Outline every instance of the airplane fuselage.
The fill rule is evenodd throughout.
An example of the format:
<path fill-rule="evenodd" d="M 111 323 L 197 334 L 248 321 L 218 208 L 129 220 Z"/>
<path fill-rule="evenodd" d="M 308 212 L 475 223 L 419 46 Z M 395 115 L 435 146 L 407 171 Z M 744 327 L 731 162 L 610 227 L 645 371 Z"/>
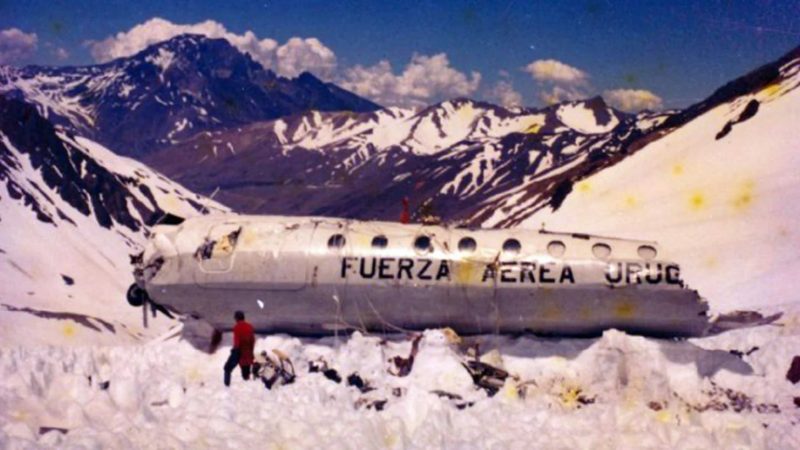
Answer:
<path fill-rule="evenodd" d="M 708 325 L 706 304 L 695 291 L 685 288 L 678 265 L 663 258 L 657 245 L 651 242 L 534 230 L 490 230 L 310 217 L 247 216 L 231 215 L 192 218 L 178 225 L 155 227 L 137 274 L 137 283 L 156 302 L 183 313 L 199 316 L 221 330 L 230 327 L 234 310 L 242 310 L 259 331 L 304 334 L 326 334 L 338 329 L 361 329 L 375 331 L 415 330 L 448 326 L 461 333 L 533 332 L 564 335 L 593 335 L 611 327 L 652 335 L 689 336 L 702 334 Z"/>

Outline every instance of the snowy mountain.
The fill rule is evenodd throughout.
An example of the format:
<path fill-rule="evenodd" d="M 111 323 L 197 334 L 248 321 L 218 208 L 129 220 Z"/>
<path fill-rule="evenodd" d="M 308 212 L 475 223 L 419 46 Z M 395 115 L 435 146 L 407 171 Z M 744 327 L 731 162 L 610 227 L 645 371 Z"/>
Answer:
<path fill-rule="evenodd" d="M 543 209 L 522 222 L 522 226 L 539 226 L 543 221 L 551 229 L 576 229 L 592 233 L 639 236 L 657 240 L 683 264 L 686 282 L 700 291 L 714 309 L 755 308 L 800 302 L 796 284 L 800 276 L 800 234 L 800 160 L 798 127 L 800 120 L 800 53 L 799 48 L 783 58 L 723 87 L 707 100 L 667 120 L 671 132 L 618 164 L 579 181 L 558 210 Z M 506 204 L 486 224 L 503 224 L 527 204 Z"/>
<path fill-rule="evenodd" d="M 548 201 L 552 196 L 544 188 L 558 188 L 558 174 L 568 169 L 595 170 L 613 158 L 626 154 L 635 143 L 666 119 L 667 115 L 646 113 L 635 116 L 615 111 L 598 98 L 566 103 L 539 110 L 531 109 L 508 110 L 491 104 L 464 99 L 451 100 L 420 110 L 387 109 L 363 114 L 311 112 L 227 130 L 199 134 L 158 153 L 146 156 L 144 161 L 194 190 L 206 194 L 216 192 L 218 200 L 242 212 L 294 214 L 321 214 L 372 219 L 396 219 L 402 197 L 409 197 L 414 208 L 429 200 L 435 212 L 449 220 L 475 224 L 487 219 L 478 215 L 480 205 L 497 203 L 507 198 L 510 189 L 527 190 L 532 195 L 547 194 Z"/>
<path fill-rule="evenodd" d="M 150 225 L 162 218 L 166 212 L 183 216 L 226 210 L 222 206 L 197 195 L 137 162 L 116 155 L 101 145 L 53 125 L 39 114 L 33 106 L 0 95 L 0 182 L 4 186 L 0 195 L 0 263 L 3 267 L 0 288 L 0 335 L 4 343 L 18 342 L 107 343 L 131 341 L 164 329 L 172 322 L 155 321 L 151 330 L 142 330 L 142 313 L 128 306 L 124 294 L 132 279 L 128 255 L 137 253 Z"/>
<path fill-rule="evenodd" d="M 139 156 L 169 145 L 176 139 L 204 131 L 225 128 L 279 117 L 306 110 L 363 112 L 376 110 L 380 107 L 330 83 L 324 83 L 307 72 L 294 79 L 279 77 L 236 49 L 224 39 L 211 39 L 197 35 L 182 35 L 149 47 L 135 55 L 100 65 L 83 67 L 0 67 L 0 93 L 36 104 L 41 114 L 81 135 L 89 137 L 124 155 Z"/>

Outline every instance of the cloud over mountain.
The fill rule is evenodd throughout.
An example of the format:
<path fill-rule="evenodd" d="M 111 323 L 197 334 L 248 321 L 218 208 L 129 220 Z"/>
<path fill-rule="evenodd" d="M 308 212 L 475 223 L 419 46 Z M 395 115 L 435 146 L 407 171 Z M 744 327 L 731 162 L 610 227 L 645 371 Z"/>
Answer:
<path fill-rule="evenodd" d="M 530 74 L 534 80 L 541 82 L 549 82 L 561 84 L 574 85 L 586 84 L 589 77 L 587 73 L 577 68 L 553 59 L 537 60 L 532 62 L 525 67 L 524 71 Z"/>
<path fill-rule="evenodd" d="M 17 28 L 8 28 L 10 29 L 0 30 L 0 64 L 6 64 L 15 62 L 31 56 L 37 50 L 38 37 L 36 33 L 26 33 Z"/>
<path fill-rule="evenodd" d="M 536 81 L 540 88 L 538 95 L 540 101 L 546 105 L 554 104 L 565 101 L 579 100 L 590 96 L 589 74 L 583 70 L 554 59 L 541 59 L 532 62 L 522 69 L 531 75 L 532 79 Z"/>
<path fill-rule="evenodd" d="M 133 27 L 129 30 L 120 32 L 99 41 L 86 41 L 94 60 L 101 62 L 105 62 L 122 57 L 130 56 L 155 43 L 163 41 L 182 34 L 198 34 L 213 38 L 224 38 L 241 51 L 249 54 L 266 68 L 274 69 L 280 75 L 293 77 L 304 71 L 313 72 L 324 79 L 331 76 L 336 66 L 336 54 L 316 38 L 291 38 L 281 46 L 276 40 L 269 38 L 260 38 L 249 30 L 241 34 L 232 33 L 222 24 L 213 20 L 208 20 L 193 24 L 176 24 L 164 19 L 155 17 Z"/>
<path fill-rule="evenodd" d="M 619 109 L 630 112 L 637 112 L 644 109 L 655 110 L 662 108 L 663 104 L 662 99 L 651 91 L 638 89 L 615 89 L 613 90 L 607 90 L 603 92 L 603 96 L 609 104 Z"/>
<path fill-rule="evenodd" d="M 513 84 L 509 81 L 504 79 L 497 82 L 487 93 L 487 97 L 498 102 L 503 106 L 507 108 L 523 106 L 523 102 L 522 95 L 514 89 Z"/>
<path fill-rule="evenodd" d="M 414 106 L 427 104 L 443 98 L 469 96 L 477 90 L 481 80 L 481 74 L 474 71 L 468 75 L 452 67 L 446 53 L 439 53 L 431 56 L 418 54 L 414 54 L 402 73 L 395 74 L 388 60 L 383 60 L 372 66 L 357 65 L 346 70 L 339 84 L 345 88 L 379 103 L 386 105 Z"/>

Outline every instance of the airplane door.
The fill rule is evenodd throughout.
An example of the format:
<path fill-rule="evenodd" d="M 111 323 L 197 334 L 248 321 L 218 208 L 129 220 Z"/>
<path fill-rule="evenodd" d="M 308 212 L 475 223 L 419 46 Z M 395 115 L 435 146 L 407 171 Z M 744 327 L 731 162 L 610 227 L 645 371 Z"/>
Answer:
<path fill-rule="evenodd" d="M 222 224 L 213 226 L 195 255 L 200 269 L 195 271 L 195 282 L 204 288 L 221 289 L 268 290 L 298 290 L 304 288 L 308 282 L 307 263 L 308 246 L 313 234 L 313 228 L 260 227 L 256 225 L 244 224 Z"/>
<path fill-rule="evenodd" d="M 196 257 L 199 261 L 201 269 L 205 272 L 212 273 L 224 273 L 230 271 L 232 267 L 235 251 L 242 228 L 240 224 L 220 224 L 212 227 L 209 232 L 203 245 L 197 249 Z"/>

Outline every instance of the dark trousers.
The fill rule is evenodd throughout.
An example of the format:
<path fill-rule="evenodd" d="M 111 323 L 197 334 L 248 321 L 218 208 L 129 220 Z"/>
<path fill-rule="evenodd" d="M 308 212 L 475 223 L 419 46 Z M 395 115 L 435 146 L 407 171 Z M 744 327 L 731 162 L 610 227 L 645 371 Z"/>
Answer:
<path fill-rule="evenodd" d="M 229 357 L 224 366 L 224 382 L 225 386 L 230 386 L 230 381 L 232 372 L 239 363 L 240 357 L 240 350 L 236 348 L 232 349 Z M 242 365 L 241 370 L 242 378 L 245 380 L 249 380 L 251 369 L 251 365 Z"/>

